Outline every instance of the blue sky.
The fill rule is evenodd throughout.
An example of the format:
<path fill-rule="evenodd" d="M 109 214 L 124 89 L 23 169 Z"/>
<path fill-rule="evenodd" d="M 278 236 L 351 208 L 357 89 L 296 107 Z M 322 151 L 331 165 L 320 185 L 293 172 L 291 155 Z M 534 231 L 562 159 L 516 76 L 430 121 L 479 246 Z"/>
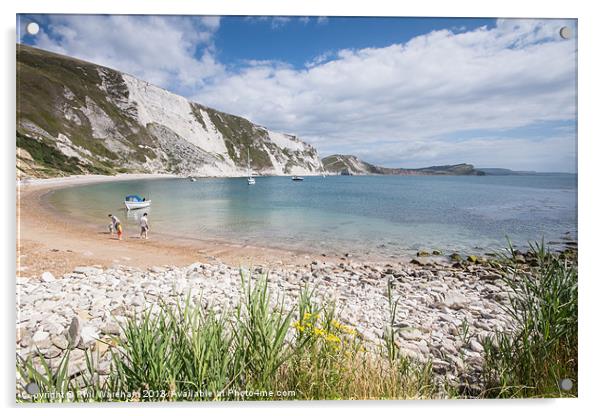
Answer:
<path fill-rule="evenodd" d="M 227 64 L 238 65 L 245 60 L 275 60 L 288 63 L 296 68 L 301 68 L 318 56 L 343 49 L 378 48 L 401 42 L 406 42 L 414 37 L 437 29 L 454 28 L 475 28 L 485 25 L 495 25 L 495 19 L 442 19 L 398 18 L 317 17 L 297 18 L 276 22 L 272 19 L 244 17 L 226 17 L 221 20 L 219 36 L 215 39 L 218 59 Z M 279 19 L 289 19 L 284 16 Z"/>
<path fill-rule="evenodd" d="M 105 65 L 131 74 L 203 104 L 246 117 L 273 130 L 292 133 L 314 145 L 323 156 L 333 153 L 355 154 L 368 161 L 387 166 L 408 167 L 467 162 L 477 166 L 549 171 L 576 171 L 576 36 L 566 41 L 557 34 L 562 25 L 571 27 L 576 34 L 575 20 L 523 20 L 416 18 L 277 17 L 21 15 L 17 22 L 21 42 Z M 41 31 L 37 36 L 23 35 L 23 26 L 32 20 L 40 23 Z"/>

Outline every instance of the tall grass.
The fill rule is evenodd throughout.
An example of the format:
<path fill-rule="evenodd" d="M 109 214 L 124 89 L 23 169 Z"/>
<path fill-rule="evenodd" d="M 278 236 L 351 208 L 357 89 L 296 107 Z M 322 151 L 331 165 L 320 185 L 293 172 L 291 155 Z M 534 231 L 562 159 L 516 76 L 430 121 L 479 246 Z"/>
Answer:
<path fill-rule="evenodd" d="M 56 359 L 59 365 L 53 367 L 40 355 L 17 361 L 17 368 L 23 385 L 18 388 L 21 393 L 27 382 L 35 382 L 41 394 L 18 394 L 19 401 L 124 401 L 359 399 L 397 399 L 465 397 L 458 390 L 437 380 L 429 363 L 421 363 L 408 358 L 403 352 L 395 327 L 397 307 L 401 299 L 394 299 L 392 287 L 388 286 L 390 313 L 381 342 L 373 343 L 366 340 L 353 328 L 343 323 L 335 304 L 316 300 L 315 292 L 306 287 L 301 290 L 294 308 L 287 309 L 283 298 L 276 297 L 269 291 L 267 277 L 252 278 L 241 274 L 242 296 L 236 308 L 218 313 L 211 307 L 203 308 L 189 299 L 175 304 L 160 303 L 152 309 L 131 317 L 122 326 L 123 336 L 110 341 L 111 367 L 108 375 L 103 376 L 98 372 L 99 352 L 88 351 L 85 356 L 85 369 L 75 374 L 70 370 L 69 352 Z M 484 341 L 485 358 L 481 374 L 483 391 L 478 397 L 551 397 L 577 395 L 577 268 L 575 256 L 568 253 L 559 255 L 547 252 L 542 245 L 533 245 L 525 260 L 513 249 L 496 263 L 511 294 L 505 309 L 517 325 L 511 333 L 500 332 Z M 576 383 L 572 391 L 563 391 L 557 383 L 566 377 Z"/>
<path fill-rule="evenodd" d="M 169 305 L 161 302 L 158 308 L 130 318 L 122 327 L 124 336 L 111 348 L 112 368 L 108 376 L 102 378 L 96 370 L 97 359 L 93 353 L 86 355 L 87 370 L 76 377 L 68 377 L 69 358 L 67 353 L 55 373 L 41 356 L 17 363 L 23 381 L 38 383 L 41 395 L 20 395 L 22 401 L 96 400 L 169 401 L 187 400 L 342 399 L 426 398 L 437 395 L 430 366 L 411 361 L 398 352 L 394 355 L 363 340 L 355 330 L 341 322 L 332 303 L 315 302 L 314 292 L 306 288 L 301 291 L 295 310 L 285 311 L 283 300 L 275 297 L 269 292 L 267 278 L 261 277 L 254 282 L 241 276 L 243 293 L 239 307 L 218 315 L 211 308 L 205 309 L 193 304 L 189 298 L 181 304 Z M 40 361 L 45 364 L 44 371 L 38 371 Z M 118 391 L 120 396 L 109 396 Z"/>
<path fill-rule="evenodd" d="M 532 265 L 525 267 L 525 259 L 511 248 L 501 261 L 504 282 L 510 289 L 510 302 L 504 309 L 515 320 L 516 326 L 514 333 L 498 333 L 485 341 L 485 363 L 484 370 L 487 395 L 495 397 L 557 397 L 577 395 L 578 333 L 578 276 L 575 252 L 570 251 L 559 255 L 548 252 L 543 243 L 531 245 L 526 260 Z M 569 391 L 561 390 L 559 382 L 567 378 L 573 381 L 574 387 Z"/>

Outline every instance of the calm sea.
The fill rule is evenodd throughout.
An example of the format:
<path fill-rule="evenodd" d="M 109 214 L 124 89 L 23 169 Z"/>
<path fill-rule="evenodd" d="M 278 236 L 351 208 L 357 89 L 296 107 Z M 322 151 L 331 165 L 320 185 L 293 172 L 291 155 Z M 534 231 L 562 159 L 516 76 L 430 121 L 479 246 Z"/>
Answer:
<path fill-rule="evenodd" d="M 157 179 L 95 184 L 57 190 L 48 196 L 48 201 L 65 215 L 98 224 L 100 230 L 108 224 L 107 214 L 113 212 L 125 223 L 126 231 L 137 233 L 140 211 L 125 212 L 123 203 L 124 195 L 139 194 L 153 201 L 148 211 L 152 231 L 198 239 L 221 240 L 277 247 L 300 249 L 330 254 L 350 253 L 356 257 L 385 258 L 411 254 L 421 249 L 468 253 L 493 251 L 505 246 L 507 237 L 520 246 L 544 237 L 546 241 L 559 242 L 567 233 L 576 240 L 577 216 L 577 176 L 568 174 L 542 175 L 469 177 L 465 176 L 436 177 L 432 176 L 368 176 L 306 177 L 304 182 L 294 182 L 286 177 L 258 177 L 256 185 L 248 186 L 245 178 L 219 179 L 200 179 L 196 182 L 180 179 Z"/>

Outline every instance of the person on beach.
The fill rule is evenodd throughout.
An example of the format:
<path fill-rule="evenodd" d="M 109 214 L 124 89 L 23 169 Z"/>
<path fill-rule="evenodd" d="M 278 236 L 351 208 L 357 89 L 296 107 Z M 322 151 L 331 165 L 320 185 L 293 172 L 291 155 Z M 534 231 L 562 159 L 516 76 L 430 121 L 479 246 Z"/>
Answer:
<path fill-rule="evenodd" d="M 148 239 L 148 232 L 149 228 L 148 219 L 148 214 L 144 213 L 140 220 L 140 225 L 141 229 L 140 236 L 141 239 Z"/>
<path fill-rule="evenodd" d="M 113 230 L 117 231 L 118 240 L 122 240 L 123 230 L 123 228 L 120 221 L 117 217 L 112 214 L 109 214 L 109 218 L 110 217 L 112 222 L 111 223 Z"/>

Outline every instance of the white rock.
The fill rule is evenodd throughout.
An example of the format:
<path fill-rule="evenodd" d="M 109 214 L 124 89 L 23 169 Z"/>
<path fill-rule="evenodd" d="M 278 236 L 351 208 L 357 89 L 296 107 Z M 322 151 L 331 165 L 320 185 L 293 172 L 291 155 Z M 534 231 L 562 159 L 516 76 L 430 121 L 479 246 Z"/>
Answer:
<path fill-rule="evenodd" d="M 86 267 L 82 266 L 80 267 L 76 267 L 73 271 L 73 273 L 80 274 L 89 275 L 93 275 L 97 274 L 102 273 L 102 269 L 101 269 L 94 267 Z"/>
<path fill-rule="evenodd" d="M 443 302 L 442 301 L 443 305 L 449 308 L 457 310 L 465 307 L 469 303 L 469 299 L 461 293 L 457 292 L 450 292 L 447 293 Z"/>
<path fill-rule="evenodd" d="M 41 277 L 42 281 L 49 283 L 50 282 L 54 282 L 56 279 L 52 273 L 47 271 L 45 272 L 43 272 Z"/>
<path fill-rule="evenodd" d="M 98 329 L 92 326 L 89 325 L 85 325 L 81 330 L 81 340 L 84 345 L 88 344 L 94 341 L 99 338 L 99 334 Z"/>
<path fill-rule="evenodd" d="M 470 347 L 472 351 L 477 352 L 479 353 L 484 351 L 484 348 L 477 340 L 473 339 L 470 342 Z"/>
<path fill-rule="evenodd" d="M 406 331 L 400 331 L 400 336 L 406 340 L 415 340 L 422 339 L 422 334 L 419 330 L 413 329 L 412 330 Z"/>
<path fill-rule="evenodd" d="M 48 332 L 44 331 L 38 331 L 36 332 L 35 332 L 32 338 L 32 339 L 34 343 L 38 343 L 45 340 L 49 338 L 50 334 Z"/>

